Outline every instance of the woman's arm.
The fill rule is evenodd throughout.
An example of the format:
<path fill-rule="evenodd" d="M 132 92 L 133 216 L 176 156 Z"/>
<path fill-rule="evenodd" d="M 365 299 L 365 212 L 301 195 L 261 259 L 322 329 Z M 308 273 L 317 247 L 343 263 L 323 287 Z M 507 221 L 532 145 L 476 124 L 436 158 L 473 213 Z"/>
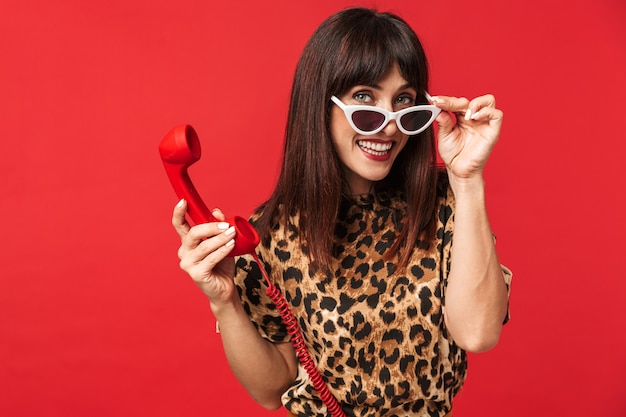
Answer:
<path fill-rule="evenodd" d="M 483 180 L 480 178 L 473 181 L 453 185 L 456 203 L 451 261 L 445 300 L 445 322 L 456 343 L 465 350 L 473 352 L 481 352 L 493 348 L 497 343 L 507 310 L 508 300 L 507 290 L 502 269 L 496 252 L 494 238 L 490 227 L 485 205 Z"/>
<path fill-rule="evenodd" d="M 281 396 L 292 384 L 296 378 L 298 362 L 292 342 L 274 344 L 261 337 L 245 312 L 238 298 L 238 301 L 217 307 L 213 302 L 211 309 L 219 323 L 221 337 L 226 356 L 231 369 L 236 377 L 256 402 L 268 409 L 278 409 L 282 405 Z"/>
<path fill-rule="evenodd" d="M 496 107 L 494 96 L 486 95 L 471 100 L 453 97 L 432 97 L 433 102 L 444 111 L 437 117 L 439 153 L 446 166 L 450 184 L 456 200 L 453 240 L 451 252 L 451 262 L 445 298 L 445 322 L 455 342 L 465 350 L 476 352 L 484 351 L 494 347 L 498 340 L 507 309 L 508 297 L 504 276 L 496 253 L 494 240 L 487 215 L 483 174 L 484 167 L 500 134 L 503 115 Z"/>
<path fill-rule="evenodd" d="M 243 308 L 234 283 L 234 259 L 227 256 L 231 251 L 236 238 L 234 228 L 223 221 L 225 217 L 219 210 L 214 210 L 212 214 L 220 221 L 190 227 L 185 219 L 186 205 L 183 199 L 174 209 L 172 223 L 181 239 L 181 245 L 178 252 L 181 269 L 188 273 L 197 285 L 210 300 L 212 311 L 219 323 L 223 346 L 230 366 L 238 380 L 257 402 L 268 409 L 278 409 L 281 405 L 281 396 L 294 381 L 297 373 L 297 360 L 294 347 L 289 343 L 274 344 L 261 337 Z"/>

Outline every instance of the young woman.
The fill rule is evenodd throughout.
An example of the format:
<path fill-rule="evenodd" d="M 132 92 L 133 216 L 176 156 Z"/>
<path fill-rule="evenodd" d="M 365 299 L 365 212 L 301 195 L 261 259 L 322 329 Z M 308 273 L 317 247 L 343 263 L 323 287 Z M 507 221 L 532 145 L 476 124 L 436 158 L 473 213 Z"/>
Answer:
<path fill-rule="evenodd" d="M 336 13 L 321 24 L 305 47 L 294 78 L 281 173 L 272 196 L 251 218 L 262 239 L 256 250 L 271 281 L 282 291 L 301 329 L 305 345 L 326 386 L 345 414 L 357 416 L 451 416 L 453 398 L 464 382 L 467 364 L 466 351 L 483 352 L 495 346 L 507 316 L 509 271 L 500 265 L 485 207 L 483 169 L 500 132 L 502 115 L 489 95 L 471 99 L 428 95 L 427 61 L 417 36 L 400 17 L 357 7 Z M 181 268 L 187 272 L 211 301 L 211 308 L 219 323 L 224 348 L 234 374 L 257 402 L 272 410 L 284 405 L 293 416 L 327 416 L 331 408 L 296 353 L 289 330 L 269 296 L 258 264 L 250 256 L 228 257 L 237 236 L 225 221 L 191 226 L 185 221 L 186 204 L 183 200 L 174 208 L 173 223 L 182 241 L 179 253 Z M 446 167 L 437 167 L 437 150 Z M 226 217 L 216 208 L 214 216 L 222 221 Z M 436 143 L 432 122 L 438 125 Z"/>

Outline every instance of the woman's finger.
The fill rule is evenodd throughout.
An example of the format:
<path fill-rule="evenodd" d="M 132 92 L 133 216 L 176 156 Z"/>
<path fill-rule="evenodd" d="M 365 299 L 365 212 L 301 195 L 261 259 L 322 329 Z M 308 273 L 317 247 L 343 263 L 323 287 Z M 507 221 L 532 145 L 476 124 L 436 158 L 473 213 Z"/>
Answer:
<path fill-rule="evenodd" d="M 196 264 L 196 267 L 199 272 L 196 278 L 202 281 L 207 282 L 210 277 L 221 262 L 224 261 L 227 256 L 232 250 L 234 246 L 234 239 L 230 239 L 223 245 L 211 252 Z"/>
<path fill-rule="evenodd" d="M 480 111 L 480 109 L 487 107 L 496 108 L 495 96 L 488 94 L 486 95 L 480 96 L 473 99 L 471 101 L 464 97 L 459 98 L 455 97 L 441 96 L 437 96 L 431 97 L 431 101 L 438 107 L 448 112 L 454 113 L 458 115 L 462 115 L 466 120 L 470 120 L 474 114 Z"/>
<path fill-rule="evenodd" d="M 451 133 L 454 129 L 456 124 L 456 117 L 447 112 L 442 112 L 436 117 L 436 122 L 438 126 L 439 137 L 444 137 Z"/>
<path fill-rule="evenodd" d="M 225 216 L 219 208 L 214 208 L 212 211 L 212 215 L 218 220 L 220 221 L 224 221 L 226 217 Z"/>
<path fill-rule="evenodd" d="M 235 228 L 226 222 L 214 222 L 197 225 L 191 228 L 187 234 L 182 239 L 182 244 L 179 251 L 179 259 L 187 258 L 190 264 L 196 263 L 221 247 L 225 245 L 234 238 L 235 232 Z"/>
<path fill-rule="evenodd" d="M 468 123 L 478 123 L 476 124 L 486 123 L 492 131 L 496 141 L 499 136 L 499 133 L 501 129 L 503 120 L 503 112 L 500 110 L 493 107 L 482 107 L 477 111 L 471 114 L 470 118 L 471 122 L 465 122 Z"/>
<path fill-rule="evenodd" d="M 189 232 L 190 226 L 186 220 L 185 216 L 187 207 L 187 202 L 183 199 L 181 199 L 174 208 L 172 218 L 172 224 L 175 230 L 181 239 Z"/>
<path fill-rule="evenodd" d="M 215 266 L 223 260 L 230 253 L 234 246 L 235 228 L 230 226 L 222 233 L 202 241 L 194 248 L 186 252 L 180 259 L 180 268 L 187 272 L 194 280 L 198 281 L 210 276 Z"/>
<path fill-rule="evenodd" d="M 482 107 L 476 111 L 471 114 L 470 119 L 476 121 L 482 121 L 497 122 L 501 123 L 503 118 L 503 114 L 501 110 L 491 107 Z"/>
<path fill-rule="evenodd" d="M 438 107 L 445 111 L 453 113 L 465 113 L 467 110 L 470 102 L 467 98 L 463 97 L 459 98 L 455 97 L 443 96 L 435 96 L 431 98 L 432 102 Z"/>
<path fill-rule="evenodd" d="M 439 128 L 439 137 L 445 137 L 452 133 L 456 127 L 458 118 L 463 116 L 467 111 L 470 101 L 466 98 L 461 98 L 445 96 L 435 96 L 431 98 L 432 103 L 443 110 L 438 116 L 436 120 Z"/>
<path fill-rule="evenodd" d="M 474 115 L 484 108 L 491 108 L 495 109 L 496 105 L 495 101 L 495 97 L 489 94 L 474 98 L 468 103 L 468 107 L 465 113 L 465 120 L 469 120 L 471 119 L 476 120 L 476 117 Z"/>

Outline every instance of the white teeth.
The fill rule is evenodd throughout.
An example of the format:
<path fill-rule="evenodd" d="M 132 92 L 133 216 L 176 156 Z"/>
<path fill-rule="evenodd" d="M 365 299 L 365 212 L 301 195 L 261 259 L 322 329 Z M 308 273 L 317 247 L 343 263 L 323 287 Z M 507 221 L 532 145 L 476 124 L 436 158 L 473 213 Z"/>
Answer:
<path fill-rule="evenodd" d="M 368 152 L 378 156 L 383 155 L 389 151 L 392 147 L 392 143 L 390 142 L 383 143 L 360 140 L 361 141 L 357 141 L 358 146 Z"/>

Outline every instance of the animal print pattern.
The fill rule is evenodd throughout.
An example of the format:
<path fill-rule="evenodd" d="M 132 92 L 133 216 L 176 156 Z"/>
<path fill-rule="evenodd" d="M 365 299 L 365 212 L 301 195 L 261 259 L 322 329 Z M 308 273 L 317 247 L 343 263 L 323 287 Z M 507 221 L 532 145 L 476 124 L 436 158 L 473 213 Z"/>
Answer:
<path fill-rule="evenodd" d="M 408 209 L 402 195 L 385 193 L 344 199 L 341 206 L 339 222 L 336 228 L 333 264 L 331 269 L 317 269 L 308 263 L 306 244 L 298 240 L 297 217 L 293 217 L 287 231 L 280 228 L 272 232 L 272 239 L 264 239 L 257 250 L 271 279 L 285 296 L 302 330 L 307 347 L 329 388 L 348 416 L 419 416 L 443 416 L 452 408 L 452 400 L 464 383 L 467 367 L 466 353 L 456 345 L 447 332 L 443 317 L 444 295 L 450 263 L 454 212 L 454 197 L 449 188 L 438 197 L 438 220 L 436 240 L 425 248 L 421 245 L 412 248 L 410 268 L 404 273 L 397 273 L 396 261 L 383 261 L 383 255 L 391 246 Z M 272 342 L 286 342 L 290 339 L 279 313 L 265 292 L 266 287 L 257 265 L 249 255 L 237 259 L 236 281 L 244 307 L 261 335 Z M 283 394 L 283 403 L 295 416 L 330 416 L 303 368 L 300 364 L 296 382 Z M 510 274 L 504 268 L 508 286 Z"/>

